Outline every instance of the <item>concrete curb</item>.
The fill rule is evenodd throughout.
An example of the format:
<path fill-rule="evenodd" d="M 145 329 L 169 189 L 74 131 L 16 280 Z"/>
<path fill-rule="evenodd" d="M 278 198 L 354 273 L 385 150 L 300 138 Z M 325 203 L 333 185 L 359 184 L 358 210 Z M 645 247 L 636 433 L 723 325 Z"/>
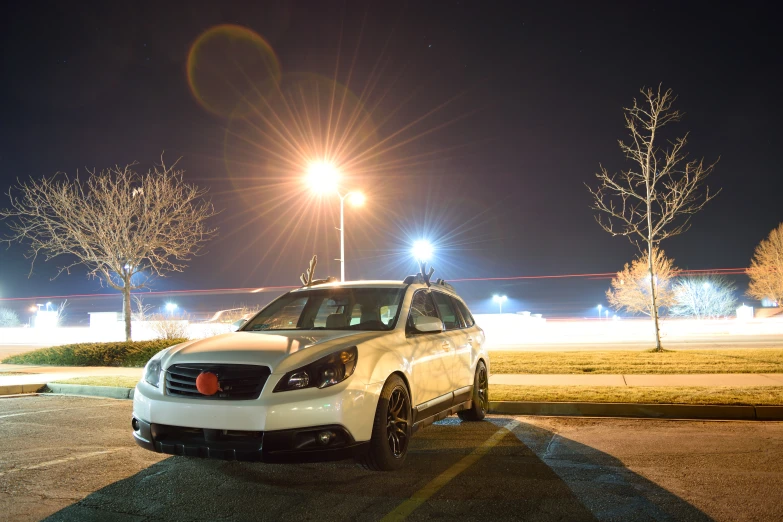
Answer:
<path fill-rule="evenodd" d="M 619 403 L 534 402 L 499 401 L 490 401 L 489 406 L 490 413 L 521 415 L 565 416 L 584 416 L 613 417 L 710 420 L 783 420 L 783 406 L 718 405 L 650 404 Z"/>
<path fill-rule="evenodd" d="M 0 396 L 13 395 L 36 393 L 45 387 L 47 385 L 44 383 L 35 383 L 33 384 L 5 385 L 0 386 Z"/>
<path fill-rule="evenodd" d="M 52 383 L 46 383 L 47 392 L 58 394 L 89 396 L 110 398 L 119 399 L 133 399 L 135 388 L 114 387 L 106 386 L 98 386 Z"/>

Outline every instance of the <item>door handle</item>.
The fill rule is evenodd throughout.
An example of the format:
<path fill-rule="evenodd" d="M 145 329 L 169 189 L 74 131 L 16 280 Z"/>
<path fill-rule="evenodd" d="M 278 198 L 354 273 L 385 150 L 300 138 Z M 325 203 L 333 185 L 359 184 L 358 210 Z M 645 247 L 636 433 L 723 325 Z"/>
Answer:
<path fill-rule="evenodd" d="M 443 341 L 441 346 L 444 351 L 449 351 L 451 346 L 449 341 Z"/>

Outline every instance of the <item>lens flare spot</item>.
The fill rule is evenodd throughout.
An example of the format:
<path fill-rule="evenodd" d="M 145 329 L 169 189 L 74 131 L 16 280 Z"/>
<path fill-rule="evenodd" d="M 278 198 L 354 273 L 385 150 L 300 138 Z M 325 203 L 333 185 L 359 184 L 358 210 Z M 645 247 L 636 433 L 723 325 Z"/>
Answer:
<path fill-rule="evenodd" d="M 238 107 L 249 111 L 259 103 L 280 79 L 280 65 L 272 47 L 258 34 L 243 26 L 228 24 L 211 27 L 199 36 L 192 45 L 188 54 L 187 65 L 187 80 L 194 98 L 205 108 L 216 115 L 225 116 L 235 115 Z"/>

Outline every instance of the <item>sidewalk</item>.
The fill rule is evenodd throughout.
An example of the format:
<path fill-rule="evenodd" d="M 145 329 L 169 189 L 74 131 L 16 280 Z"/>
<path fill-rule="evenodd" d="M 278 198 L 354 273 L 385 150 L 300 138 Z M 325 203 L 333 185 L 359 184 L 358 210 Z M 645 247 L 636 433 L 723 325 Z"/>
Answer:
<path fill-rule="evenodd" d="M 489 384 L 504 385 L 533 386 L 620 386 L 663 387 L 701 386 L 706 387 L 720 386 L 743 387 L 772 386 L 783 386 L 783 374 L 644 374 L 622 375 L 598 374 L 594 375 L 572 374 L 551 375 L 537 374 L 496 374 L 490 376 Z"/>
<path fill-rule="evenodd" d="M 141 378 L 143 368 L 101 367 L 66 367 L 44 366 L 0 364 L 0 387 L 30 384 L 45 384 L 49 382 L 79 377 L 102 376 L 124 376 Z"/>

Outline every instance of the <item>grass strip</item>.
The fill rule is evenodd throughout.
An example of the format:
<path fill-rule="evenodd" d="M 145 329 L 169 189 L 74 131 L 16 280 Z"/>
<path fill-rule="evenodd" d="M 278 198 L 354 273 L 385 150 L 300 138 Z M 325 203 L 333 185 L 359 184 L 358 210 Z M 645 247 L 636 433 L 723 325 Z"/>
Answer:
<path fill-rule="evenodd" d="M 783 387 L 656 387 L 570 386 L 532 386 L 490 385 L 490 401 L 562 402 L 635 403 L 717 405 L 783 405 Z"/>
<path fill-rule="evenodd" d="M 8 357 L 1 362 L 8 364 L 44 365 L 59 366 L 104 366 L 127 367 L 143 367 L 150 358 L 161 350 L 187 340 L 187 339 L 160 339 L 148 341 L 114 342 L 100 343 L 83 343 L 64 345 L 40 349 Z"/>
<path fill-rule="evenodd" d="M 123 376 L 92 376 L 90 377 L 81 377 L 59 380 L 53 382 L 59 384 L 69 384 L 95 386 L 104 386 L 130 388 L 134 388 L 139 380 L 138 378 Z"/>
<path fill-rule="evenodd" d="M 642 351 L 613 351 L 595 352 L 589 351 L 553 352 L 490 351 L 491 373 L 496 374 L 678 374 L 753 373 L 783 373 L 783 349 L 738 349 L 736 350 L 691 350 L 658 352 Z"/>

